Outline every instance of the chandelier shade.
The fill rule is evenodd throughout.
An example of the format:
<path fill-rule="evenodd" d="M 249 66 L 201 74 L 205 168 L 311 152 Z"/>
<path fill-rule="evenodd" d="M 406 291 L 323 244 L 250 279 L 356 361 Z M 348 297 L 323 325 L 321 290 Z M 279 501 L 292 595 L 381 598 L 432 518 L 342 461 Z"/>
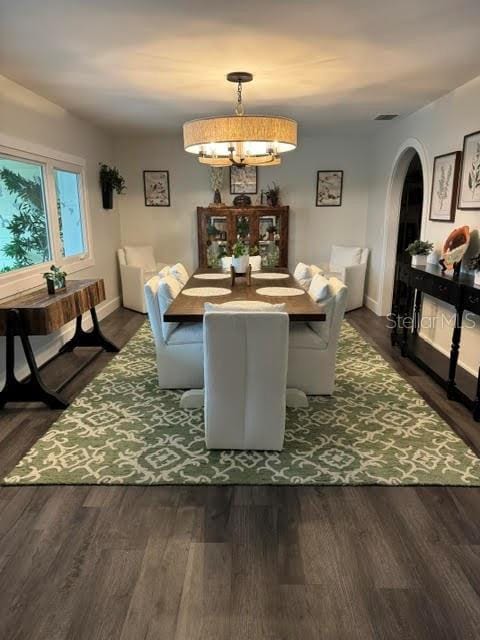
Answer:
<path fill-rule="evenodd" d="M 229 75 L 228 80 L 239 82 L 238 101 L 235 115 L 206 117 L 189 121 L 183 125 L 184 150 L 197 155 L 200 162 L 214 166 L 243 165 L 276 165 L 281 163 L 280 154 L 293 150 L 297 145 L 297 122 L 286 117 L 267 115 L 244 115 L 243 106 L 241 99 L 241 82 L 249 81 L 250 74 L 236 72 Z"/>

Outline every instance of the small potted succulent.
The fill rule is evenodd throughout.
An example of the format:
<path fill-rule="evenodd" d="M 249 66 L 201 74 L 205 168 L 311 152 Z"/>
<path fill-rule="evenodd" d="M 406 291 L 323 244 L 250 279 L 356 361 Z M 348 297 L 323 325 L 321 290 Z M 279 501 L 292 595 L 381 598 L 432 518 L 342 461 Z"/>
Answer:
<path fill-rule="evenodd" d="M 44 273 L 43 276 L 45 278 L 47 285 L 47 290 L 49 294 L 54 294 L 58 292 L 64 291 L 66 288 L 66 272 L 62 270 L 62 267 L 56 267 L 55 265 L 51 265 L 50 271 Z"/>
<path fill-rule="evenodd" d="M 416 240 L 407 246 L 406 251 L 411 255 L 412 259 L 411 264 L 415 267 L 422 266 L 426 266 L 427 260 L 428 255 L 432 252 L 433 248 L 433 243 L 426 241 Z"/>
<path fill-rule="evenodd" d="M 279 203 L 280 192 L 280 188 L 274 181 L 271 186 L 267 184 L 267 190 L 265 191 L 265 195 L 267 200 L 267 204 L 274 207 L 278 205 Z"/>
<path fill-rule="evenodd" d="M 126 190 L 125 179 L 120 175 L 119 170 L 115 167 L 111 167 L 105 163 L 100 163 L 100 183 L 102 194 L 102 204 L 104 209 L 113 209 L 113 191 L 115 190 L 117 194 L 121 194 Z"/>
<path fill-rule="evenodd" d="M 476 286 L 480 286 L 480 253 L 476 256 L 471 258 L 469 262 L 469 268 L 473 270 L 474 272 L 474 282 Z"/>
<path fill-rule="evenodd" d="M 238 241 L 232 246 L 232 266 L 237 274 L 244 274 L 247 272 L 249 264 L 249 252 L 248 247 L 244 242 Z"/>

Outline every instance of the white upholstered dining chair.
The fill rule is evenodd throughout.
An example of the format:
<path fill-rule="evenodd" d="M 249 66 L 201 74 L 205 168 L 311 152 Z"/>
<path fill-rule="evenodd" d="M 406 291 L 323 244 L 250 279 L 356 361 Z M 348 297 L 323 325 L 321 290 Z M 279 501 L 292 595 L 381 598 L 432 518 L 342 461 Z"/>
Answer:
<path fill-rule="evenodd" d="M 206 311 L 204 318 L 204 333 L 205 355 L 204 372 L 205 383 L 204 394 L 206 447 L 214 449 L 282 450 L 285 426 L 289 320 L 286 312 L 228 312 Z"/>
<path fill-rule="evenodd" d="M 369 253 L 369 248 L 343 246 L 333 245 L 331 249 L 330 262 L 325 271 L 334 273 L 348 288 L 346 307 L 346 312 L 363 306 L 365 283 L 367 265 Z"/>
<path fill-rule="evenodd" d="M 296 388 L 308 395 L 330 395 L 334 392 L 335 382 L 335 370 L 338 341 L 345 311 L 347 296 L 347 287 L 337 278 L 326 279 L 328 291 L 326 296 L 318 302 L 319 306 L 326 314 L 326 322 L 291 322 L 289 337 L 288 374 L 288 387 Z M 309 292 L 313 297 L 319 289 L 313 286 L 315 282 L 315 277 Z M 317 279 L 323 278 L 318 274 Z"/>
<path fill-rule="evenodd" d="M 120 273 L 122 292 L 123 306 L 141 313 L 146 313 L 147 309 L 144 291 L 144 286 L 147 281 L 164 267 L 165 263 L 156 262 L 153 247 L 149 246 L 126 246 L 117 250 L 117 255 L 120 269 Z"/>
<path fill-rule="evenodd" d="M 164 321 L 163 315 L 183 286 L 171 275 L 164 275 L 163 277 L 156 275 L 145 284 L 146 305 L 155 343 L 158 380 L 161 389 L 187 389 L 203 387 L 203 336 L 202 323 L 172 323 Z"/>

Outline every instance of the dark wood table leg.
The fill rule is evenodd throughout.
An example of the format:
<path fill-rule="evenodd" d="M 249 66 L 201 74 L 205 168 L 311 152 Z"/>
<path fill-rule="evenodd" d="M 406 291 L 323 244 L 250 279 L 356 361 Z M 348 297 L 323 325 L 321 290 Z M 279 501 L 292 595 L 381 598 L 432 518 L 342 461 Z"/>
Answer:
<path fill-rule="evenodd" d="M 450 354 L 450 359 L 447 389 L 447 397 L 450 399 L 455 399 L 456 386 L 455 381 L 456 370 L 459 354 L 461 336 L 463 309 L 457 307 L 456 312 L 455 327 L 452 336 L 452 342 Z"/>
<path fill-rule="evenodd" d="M 475 421 L 480 422 L 480 368 L 479 368 L 477 380 L 476 397 L 474 402 L 473 411 L 473 417 Z"/>
<path fill-rule="evenodd" d="M 64 409 L 69 405 L 61 396 L 46 387 L 41 378 L 30 342 L 23 328 L 19 309 L 10 309 L 7 315 L 6 348 L 6 376 L 4 388 L 0 393 L 0 409 L 8 402 L 43 402 L 53 409 Z M 31 375 L 25 382 L 20 382 L 15 375 L 15 335 L 19 335 Z"/>
<path fill-rule="evenodd" d="M 76 328 L 73 337 L 60 348 L 59 354 L 73 351 L 77 347 L 100 347 L 108 352 L 119 352 L 119 348 L 106 338 L 102 332 L 99 324 L 95 308 L 92 307 L 90 310 L 93 326 L 92 330 L 87 332 L 82 327 L 82 316 L 78 316 L 76 319 Z"/>

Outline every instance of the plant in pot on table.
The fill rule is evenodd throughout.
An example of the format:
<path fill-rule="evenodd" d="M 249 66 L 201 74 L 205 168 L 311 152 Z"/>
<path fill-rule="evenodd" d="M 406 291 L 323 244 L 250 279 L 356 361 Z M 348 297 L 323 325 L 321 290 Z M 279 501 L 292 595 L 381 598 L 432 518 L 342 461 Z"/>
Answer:
<path fill-rule="evenodd" d="M 115 167 L 111 167 L 105 163 L 100 163 L 100 182 L 102 194 L 102 204 L 104 209 L 113 209 L 113 190 L 118 194 L 122 194 L 126 190 L 125 179 L 120 175 L 119 170 Z"/>
<path fill-rule="evenodd" d="M 272 185 L 273 186 L 267 185 L 267 191 L 266 189 L 265 194 L 267 201 L 267 205 L 274 207 L 278 206 L 280 197 L 280 187 L 274 181 Z"/>
<path fill-rule="evenodd" d="M 427 260 L 428 255 L 432 252 L 433 248 L 433 243 L 425 241 L 420 240 L 416 240 L 406 247 L 406 251 L 410 254 L 412 258 L 411 265 L 415 267 L 422 266 L 426 266 Z"/>
<path fill-rule="evenodd" d="M 478 255 L 470 259 L 469 264 L 469 268 L 473 270 L 474 272 L 474 282 L 476 286 L 480 286 L 480 252 Z"/>
<path fill-rule="evenodd" d="M 247 272 L 249 264 L 249 251 L 247 245 L 240 241 L 237 241 L 232 248 L 232 266 L 237 274 L 244 274 Z"/>
<path fill-rule="evenodd" d="M 45 278 L 47 285 L 47 290 L 49 294 L 54 294 L 59 291 L 62 291 L 66 289 L 66 272 L 62 270 L 62 267 L 56 267 L 55 265 L 51 265 L 50 271 L 44 273 L 43 276 Z"/>

